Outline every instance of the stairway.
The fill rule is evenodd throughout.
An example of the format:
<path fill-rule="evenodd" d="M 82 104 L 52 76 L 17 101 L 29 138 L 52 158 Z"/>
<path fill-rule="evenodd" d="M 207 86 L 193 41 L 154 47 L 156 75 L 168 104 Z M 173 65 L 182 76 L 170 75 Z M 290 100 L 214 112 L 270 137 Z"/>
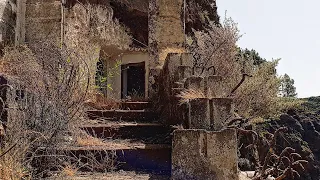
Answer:
<path fill-rule="evenodd" d="M 103 141 L 103 145 L 71 146 L 64 148 L 64 151 L 76 157 L 85 163 L 89 160 L 85 158 L 88 153 L 93 154 L 98 162 L 109 158 L 115 166 L 115 171 L 132 171 L 142 173 L 162 175 L 170 176 L 171 172 L 171 134 L 174 130 L 169 126 L 165 126 L 157 122 L 157 115 L 151 109 L 151 104 L 147 102 L 123 102 L 118 110 L 88 110 L 87 113 L 90 119 L 87 124 L 83 124 L 79 128 L 85 131 L 90 135 Z M 106 171 L 98 168 L 87 169 L 86 167 L 80 170 L 84 172 L 101 171 Z M 91 123 L 98 119 L 100 123 Z"/>

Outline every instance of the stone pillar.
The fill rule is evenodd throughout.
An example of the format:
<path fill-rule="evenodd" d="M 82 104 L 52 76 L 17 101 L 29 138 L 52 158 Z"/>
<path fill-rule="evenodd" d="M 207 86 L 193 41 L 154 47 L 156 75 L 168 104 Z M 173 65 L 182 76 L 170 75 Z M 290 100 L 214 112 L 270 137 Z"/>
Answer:
<path fill-rule="evenodd" d="M 213 129 L 216 130 L 221 130 L 224 126 L 225 128 L 225 123 L 233 117 L 234 107 L 233 99 L 231 98 L 212 98 L 210 102 L 210 107 L 212 108 L 212 112 L 211 123 L 213 125 Z"/>
<path fill-rule="evenodd" d="M 213 75 L 215 76 L 210 76 L 206 77 L 205 82 L 206 82 L 205 89 L 205 94 L 207 97 L 214 98 L 219 97 L 223 97 L 224 93 L 225 93 L 224 89 L 225 83 L 224 85 L 223 77 L 221 76 Z"/>
<path fill-rule="evenodd" d="M 193 76 L 188 78 L 187 77 L 185 84 L 185 88 L 188 89 L 192 89 L 197 91 L 201 91 L 204 95 L 205 89 L 205 79 L 202 77 L 197 76 Z"/>
<path fill-rule="evenodd" d="M 172 180 L 184 180 L 188 179 L 197 180 L 238 180 L 237 144 L 237 134 L 235 129 L 227 129 L 219 132 L 210 132 L 203 130 L 178 130 L 174 131 L 172 154 Z"/>
<path fill-rule="evenodd" d="M 190 100 L 189 105 L 189 110 L 188 121 L 189 127 L 187 128 L 194 129 L 204 129 L 209 130 L 210 128 L 211 123 L 210 120 L 210 112 L 209 99 L 205 98 L 197 98 L 199 99 L 194 99 Z"/>
<path fill-rule="evenodd" d="M 185 7 L 184 0 L 149 0 L 149 48 L 150 62 L 149 66 L 150 70 L 149 81 L 149 97 L 155 95 L 154 91 L 156 91 L 154 88 L 154 84 L 165 61 L 168 53 L 181 53 L 185 52 L 184 43 L 185 45 L 185 28 L 184 24 L 185 20 L 184 11 Z"/>

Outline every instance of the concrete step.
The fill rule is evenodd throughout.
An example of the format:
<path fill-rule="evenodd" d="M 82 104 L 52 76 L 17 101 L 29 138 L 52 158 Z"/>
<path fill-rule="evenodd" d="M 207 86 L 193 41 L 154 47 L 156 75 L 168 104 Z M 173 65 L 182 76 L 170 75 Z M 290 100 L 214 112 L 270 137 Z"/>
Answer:
<path fill-rule="evenodd" d="M 152 107 L 152 103 L 148 102 L 131 102 L 127 101 L 125 102 L 114 102 L 114 104 L 111 104 L 113 103 L 107 105 L 99 104 L 99 105 L 92 102 L 87 102 L 86 105 L 87 106 L 94 109 L 99 110 L 109 110 L 114 109 L 131 110 L 142 110 L 151 109 Z"/>
<path fill-rule="evenodd" d="M 122 121 L 147 122 L 152 122 L 156 120 L 157 116 L 154 112 L 146 110 L 89 110 L 88 109 L 87 114 L 90 119 L 104 119 Z"/>
<path fill-rule="evenodd" d="M 150 109 L 152 108 L 152 104 L 149 102 L 122 102 L 121 105 L 121 109 L 126 110 L 141 110 Z"/>
<path fill-rule="evenodd" d="M 85 131 L 90 135 L 94 137 L 100 138 L 113 139 L 134 139 L 143 140 L 144 142 L 161 143 L 166 143 L 171 144 L 171 134 L 174 129 L 169 126 L 165 126 L 161 124 L 157 123 L 146 123 L 124 122 L 115 122 L 109 121 L 109 122 L 94 124 L 89 124 L 81 125 L 80 128 Z"/>
<path fill-rule="evenodd" d="M 110 141 L 104 141 L 105 145 L 95 146 L 86 146 L 78 147 L 74 146 L 62 147 L 58 150 L 65 152 L 63 153 L 71 155 L 76 158 L 74 163 L 79 163 L 79 161 L 88 166 L 84 166 L 80 170 L 84 172 L 103 172 L 107 170 L 100 166 L 107 163 L 112 163 L 115 169 L 115 170 L 132 171 L 153 172 L 151 173 L 170 174 L 171 172 L 171 144 L 148 144 L 141 142 L 137 141 L 125 140 L 114 140 Z"/>

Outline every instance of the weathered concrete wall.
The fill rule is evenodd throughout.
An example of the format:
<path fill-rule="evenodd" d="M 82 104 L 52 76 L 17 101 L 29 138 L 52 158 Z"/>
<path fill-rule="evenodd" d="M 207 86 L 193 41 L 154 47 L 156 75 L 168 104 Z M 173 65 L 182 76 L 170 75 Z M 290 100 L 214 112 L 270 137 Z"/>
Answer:
<path fill-rule="evenodd" d="M 55 43 L 59 44 L 61 40 L 61 1 L 59 0 L 27 0 L 26 3 L 25 26 L 25 33 L 26 31 L 25 38 L 26 42 L 32 42 L 49 40 Z"/>
<path fill-rule="evenodd" d="M 10 43 L 14 42 L 15 30 L 15 29 L 16 23 L 15 25 L 16 19 L 16 4 L 11 0 L 0 0 L 0 42 Z"/>
<path fill-rule="evenodd" d="M 177 130 L 174 132 L 172 156 L 172 180 L 183 180 L 187 179 L 200 180 L 208 179 L 213 180 L 237 180 L 238 178 L 237 146 L 237 135 L 235 129 L 229 129 L 217 132 L 210 132 L 203 130 Z"/>

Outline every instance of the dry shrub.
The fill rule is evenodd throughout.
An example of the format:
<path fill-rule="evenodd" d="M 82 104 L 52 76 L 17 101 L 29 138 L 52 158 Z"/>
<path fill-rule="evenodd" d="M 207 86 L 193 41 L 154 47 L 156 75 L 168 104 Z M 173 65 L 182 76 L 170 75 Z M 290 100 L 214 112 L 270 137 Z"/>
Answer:
<path fill-rule="evenodd" d="M 241 114 L 246 117 L 255 117 L 260 116 L 264 117 L 266 116 L 275 115 L 277 112 L 278 97 L 277 96 L 280 82 L 276 75 L 274 71 L 279 61 L 274 61 L 272 62 L 266 62 L 261 65 L 256 67 L 252 72 L 253 77 L 246 80 L 243 84 L 237 91 L 235 94 L 235 100 L 236 106 Z"/>
<path fill-rule="evenodd" d="M 63 167 L 62 172 L 61 171 L 62 176 L 73 177 L 75 176 L 78 170 L 78 169 L 74 167 L 71 165 L 65 165 L 67 166 Z"/>
<path fill-rule="evenodd" d="M 223 93 L 217 93 L 217 97 L 222 97 L 233 96 L 235 101 L 236 107 L 240 115 L 248 118 L 258 116 L 266 116 L 273 113 L 277 102 L 276 100 L 278 92 L 279 82 L 275 71 L 278 61 L 267 62 L 260 65 L 254 65 L 253 57 L 245 57 L 239 56 L 236 43 L 241 36 L 237 27 L 237 24 L 230 18 L 226 18 L 221 25 L 210 24 L 210 28 L 203 31 L 195 31 L 194 34 L 193 40 L 189 42 L 190 48 L 195 60 L 193 65 L 204 69 L 214 66 L 216 70 L 216 75 L 223 76 L 224 80 L 223 90 L 216 90 Z M 243 74 L 253 75 L 253 78 L 247 78 L 241 86 L 233 93 L 231 93 L 241 79 Z M 204 72 L 197 75 L 203 76 L 206 73 Z"/>
<path fill-rule="evenodd" d="M 83 115 L 82 104 L 86 98 L 89 80 L 88 69 L 84 59 L 78 54 L 70 49 L 63 49 L 63 50 L 51 43 L 40 43 L 27 46 L 11 47 L 6 48 L 4 57 L 1 60 L 2 72 L 9 76 L 13 76 L 20 86 L 19 90 L 24 92 L 24 96 L 19 96 L 7 104 L 7 110 L 13 112 L 9 120 L 6 124 L 7 128 L 3 147 L 0 149 L 8 149 L 11 145 L 16 144 L 13 149 L 6 154 L 0 161 L 2 166 L 6 164 L 7 159 L 12 158 L 15 163 L 14 168 L 18 171 L 23 171 L 28 170 L 33 178 L 39 178 L 45 176 L 47 171 L 60 165 L 56 161 L 54 149 L 62 143 L 64 135 L 68 134 L 68 126 L 76 121 Z M 16 94 L 15 90 L 10 93 Z"/>
<path fill-rule="evenodd" d="M 97 138 L 89 135 L 85 132 L 80 130 L 80 131 L 77 132 L 76 140 L 76 144 L 79 146 L 101 146 L 105 145 L 105 144 L 102 139 Z"/>

